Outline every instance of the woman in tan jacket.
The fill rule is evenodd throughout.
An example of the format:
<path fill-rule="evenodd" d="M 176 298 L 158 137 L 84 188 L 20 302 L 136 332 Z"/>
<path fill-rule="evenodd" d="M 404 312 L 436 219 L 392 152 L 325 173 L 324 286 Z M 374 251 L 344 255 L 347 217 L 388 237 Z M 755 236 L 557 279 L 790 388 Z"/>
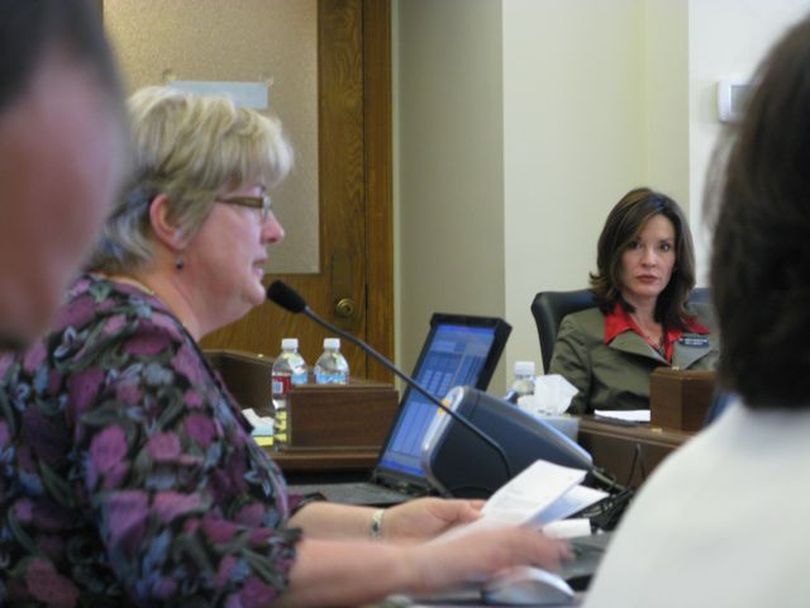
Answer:
<path fill-rule="evenodd" d="M 597 409 L 643 409 L 649 407 L 650 374 L 656 367 L 669 366 L 684 369 L 714 369 L 718 355 L 717 336 L 713 333 L 710 306 L 688 305 L 687 301 L 695 282 L 693 242 L 688 225 L 681 209 L 671 198 L 646 188 L 638 188 L 627 193 L 610 212 L 598 241 L 597 272 L 589 277 L 598 306 L 564 317 L 559 331 L 549 372 L 562 375 L 579 389 L 568 410 L 574 414 L 591 413 Z"/>

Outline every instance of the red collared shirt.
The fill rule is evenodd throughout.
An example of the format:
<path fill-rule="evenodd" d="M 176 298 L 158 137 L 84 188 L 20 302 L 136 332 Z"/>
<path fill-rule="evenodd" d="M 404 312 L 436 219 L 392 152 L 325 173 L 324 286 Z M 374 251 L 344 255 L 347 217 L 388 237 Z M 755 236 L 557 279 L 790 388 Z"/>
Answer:
<path fill-rule="evenodd" d="M 608 344 L 618 335 L 626 331 L 633 331 L 648 343 L 653 350 L 659 350 L 653 345 L 618 301 L 611 312 L 605 316 L 605 329 L 604 338 L 605 344 Z M 664 337 L 663 355 L 667 361 L 671 362 L 674 344 L 685 333 L 683 329 L 668 328 Z M 686 329 L 689 333 L 709 334 L 710 330 L 696 321 L 692 320 L 685 321 Z"/>

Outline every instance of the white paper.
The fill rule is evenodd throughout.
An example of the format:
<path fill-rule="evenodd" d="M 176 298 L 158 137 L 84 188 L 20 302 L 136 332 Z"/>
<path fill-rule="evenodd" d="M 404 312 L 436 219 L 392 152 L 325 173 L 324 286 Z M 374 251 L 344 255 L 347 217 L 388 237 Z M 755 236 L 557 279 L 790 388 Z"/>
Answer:
<path fill-rule="evenodd" d="M 258 436 L 272 436 L 274 431 L 274 420 L 272 417 L 262 416 L 258 416 L 252 408 L 247 408 L 241 411 L 253 428 L 251 435 L 255 437 Z"/>
<path fill-rule="evenodd" d="M 573 518 L 571 519 L 559 520 L 542 527 L 542 533 L 551 538 L 560 539 L 568 539 L 592 535 L 590 519 L 584 518 Z"/>
<path fill-rule="evenodd" d="M 594 412 L 595 416 L 629 422 L 650 422 L 650 411 L 648 408 L 643 410 L 595 410 Z"/>
<path fill-rule="evenodd" d="M 196 95 L 223 95 L 229 97 L 237 107 L 244 107 L 259 110 L 264 110 L 268 108 L 268 82 L 207 81 L 185 81 L 175 80 L 168 83 L 169 88 Z"/>
<path fill-rule="evenodd" d="M 537 527 L 553 520 L 543 516 L 544 512 L 550 507 L 554 507 L 548 517 L 552 517 L 554 513 L 565 513 L 569 515 L 588 506 L 587 502 L 578 507 L 574 507 L 582 497 L 588 500 L 594 497 L 593 493 L 576 491 L 570 498 L 565 498 L 558 506 L 558 502 L 581 483 L 586 475 L 586 471 L 557 465 L 542 460 L 538 460 L 512 479 L 491 496 L 482 509 L 480 518 L 474 522 L 456 527 L 440 536 L 435 540 L 445 540 L 480 530 L 511 526 L 530 525 Z"/>
<path fill-rule="evenodd" d="M 534 516 L 530 523 L 536 526 L 545 526 L 559 520 L 562 520 L 586 508 L 607 497 L 607 493 L 600 490 L 586 487 L 581 485 L 577 485 L 561 496 L 550 505 Z"/>
<path fill-rule="evenodd" d="M 506 525 L 520 525 L 532 522 L 534 517 L 556 501 L 560 497 L 584 480 L 587 471 L 557 465 L 539 459 L 508 482 L 492 495 L 482 509 L 483 518 L 493 519 Z"/>

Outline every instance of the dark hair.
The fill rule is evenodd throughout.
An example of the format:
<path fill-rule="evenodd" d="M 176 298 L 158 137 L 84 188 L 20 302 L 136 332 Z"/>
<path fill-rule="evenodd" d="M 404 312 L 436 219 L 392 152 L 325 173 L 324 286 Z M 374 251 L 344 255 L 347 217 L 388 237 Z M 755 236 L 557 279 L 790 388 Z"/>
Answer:
<path fill-rule="evenodd" d="M 801 407 L 810 400 L 810 219 L 810 47 L 810 19 L 804 19 L 777 42 L 757 70 L 756 89 L 729 152 L 724 179 L 720 189 L 720 207 L 714 235 L 711 275 L 721 334 L 720 378 L 724 386 L 740 394 L 751 407 Z"/>
<path fill-rule="evenodd" d="M 670 281 L 658 298 L 656 304 L 655 319 L 666 327 L 685 328 L 685 321 L 692 318 L 685 309 L 685 303 L 695 283 L 695 268 L 693 243 L 688 224 L 679 206 L 670 197 L 647 188 L 642 187 L 630 191 L 615 205 L 609 214 L 598 241 L 597 252 L 597 272 L 590 274 L 591 287 L 594 292 L 600 309 L 605 313 L 611 312 L 618 301 L 631 313 L 634 309 L 622 296 L 622 255 L 631 243 L 639 234 L 648 220 L 659 214 L 670 220 L 675 228 L 675 247 L 676 261 Z"/>
<path fill-rule="evenodd" d="M 90 0 L 0 0 L 0 111 L 4 110 L 24 93 L 30 81 L 48 52 L 58 50 L 66 53 L 77 60 L 86 63 L 94 69 L 101 85 L 117 99 L 122 99 L 121 88 L 112 54 L 105 37 L 101 23 L 100 6 L 98 2 Z"/>

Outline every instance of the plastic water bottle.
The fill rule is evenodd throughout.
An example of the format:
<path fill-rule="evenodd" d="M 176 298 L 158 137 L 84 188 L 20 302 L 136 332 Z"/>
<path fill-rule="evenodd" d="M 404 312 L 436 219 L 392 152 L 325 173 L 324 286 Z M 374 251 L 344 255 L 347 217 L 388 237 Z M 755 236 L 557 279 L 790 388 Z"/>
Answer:
<path fill-rule="evenodd" d="M 347 384 L 349 379 L 349 367 L 347 361 L 340 351 L 340 338 L 326 338 L 324 341 L 324 351 L 315 364 L 314 370 L 315 382 L 318 384 Z"/>
<path fill-rule="evenodd" d="M 307 380 L 307 369 L 305 361 L 298 351 L 298 340 L 294 338 L 284 338 L 281 343 L 282 351 L 275 360 L 272 367 L 272 399 L 274 415 L 273 450 L 279 450 L 288 447 L 290 442 L 289 413 L 289 392 L 292 386 L 306 384 Z"/>
<path fill-rule="evenodd" d="M 532 361 L 516 361 L 514 365 L 514 378 L 510 389 L 505 398 L 512 403 L 517 404 L 520 397 L 534 394 L 535 386 L 535 363 Z"/>

